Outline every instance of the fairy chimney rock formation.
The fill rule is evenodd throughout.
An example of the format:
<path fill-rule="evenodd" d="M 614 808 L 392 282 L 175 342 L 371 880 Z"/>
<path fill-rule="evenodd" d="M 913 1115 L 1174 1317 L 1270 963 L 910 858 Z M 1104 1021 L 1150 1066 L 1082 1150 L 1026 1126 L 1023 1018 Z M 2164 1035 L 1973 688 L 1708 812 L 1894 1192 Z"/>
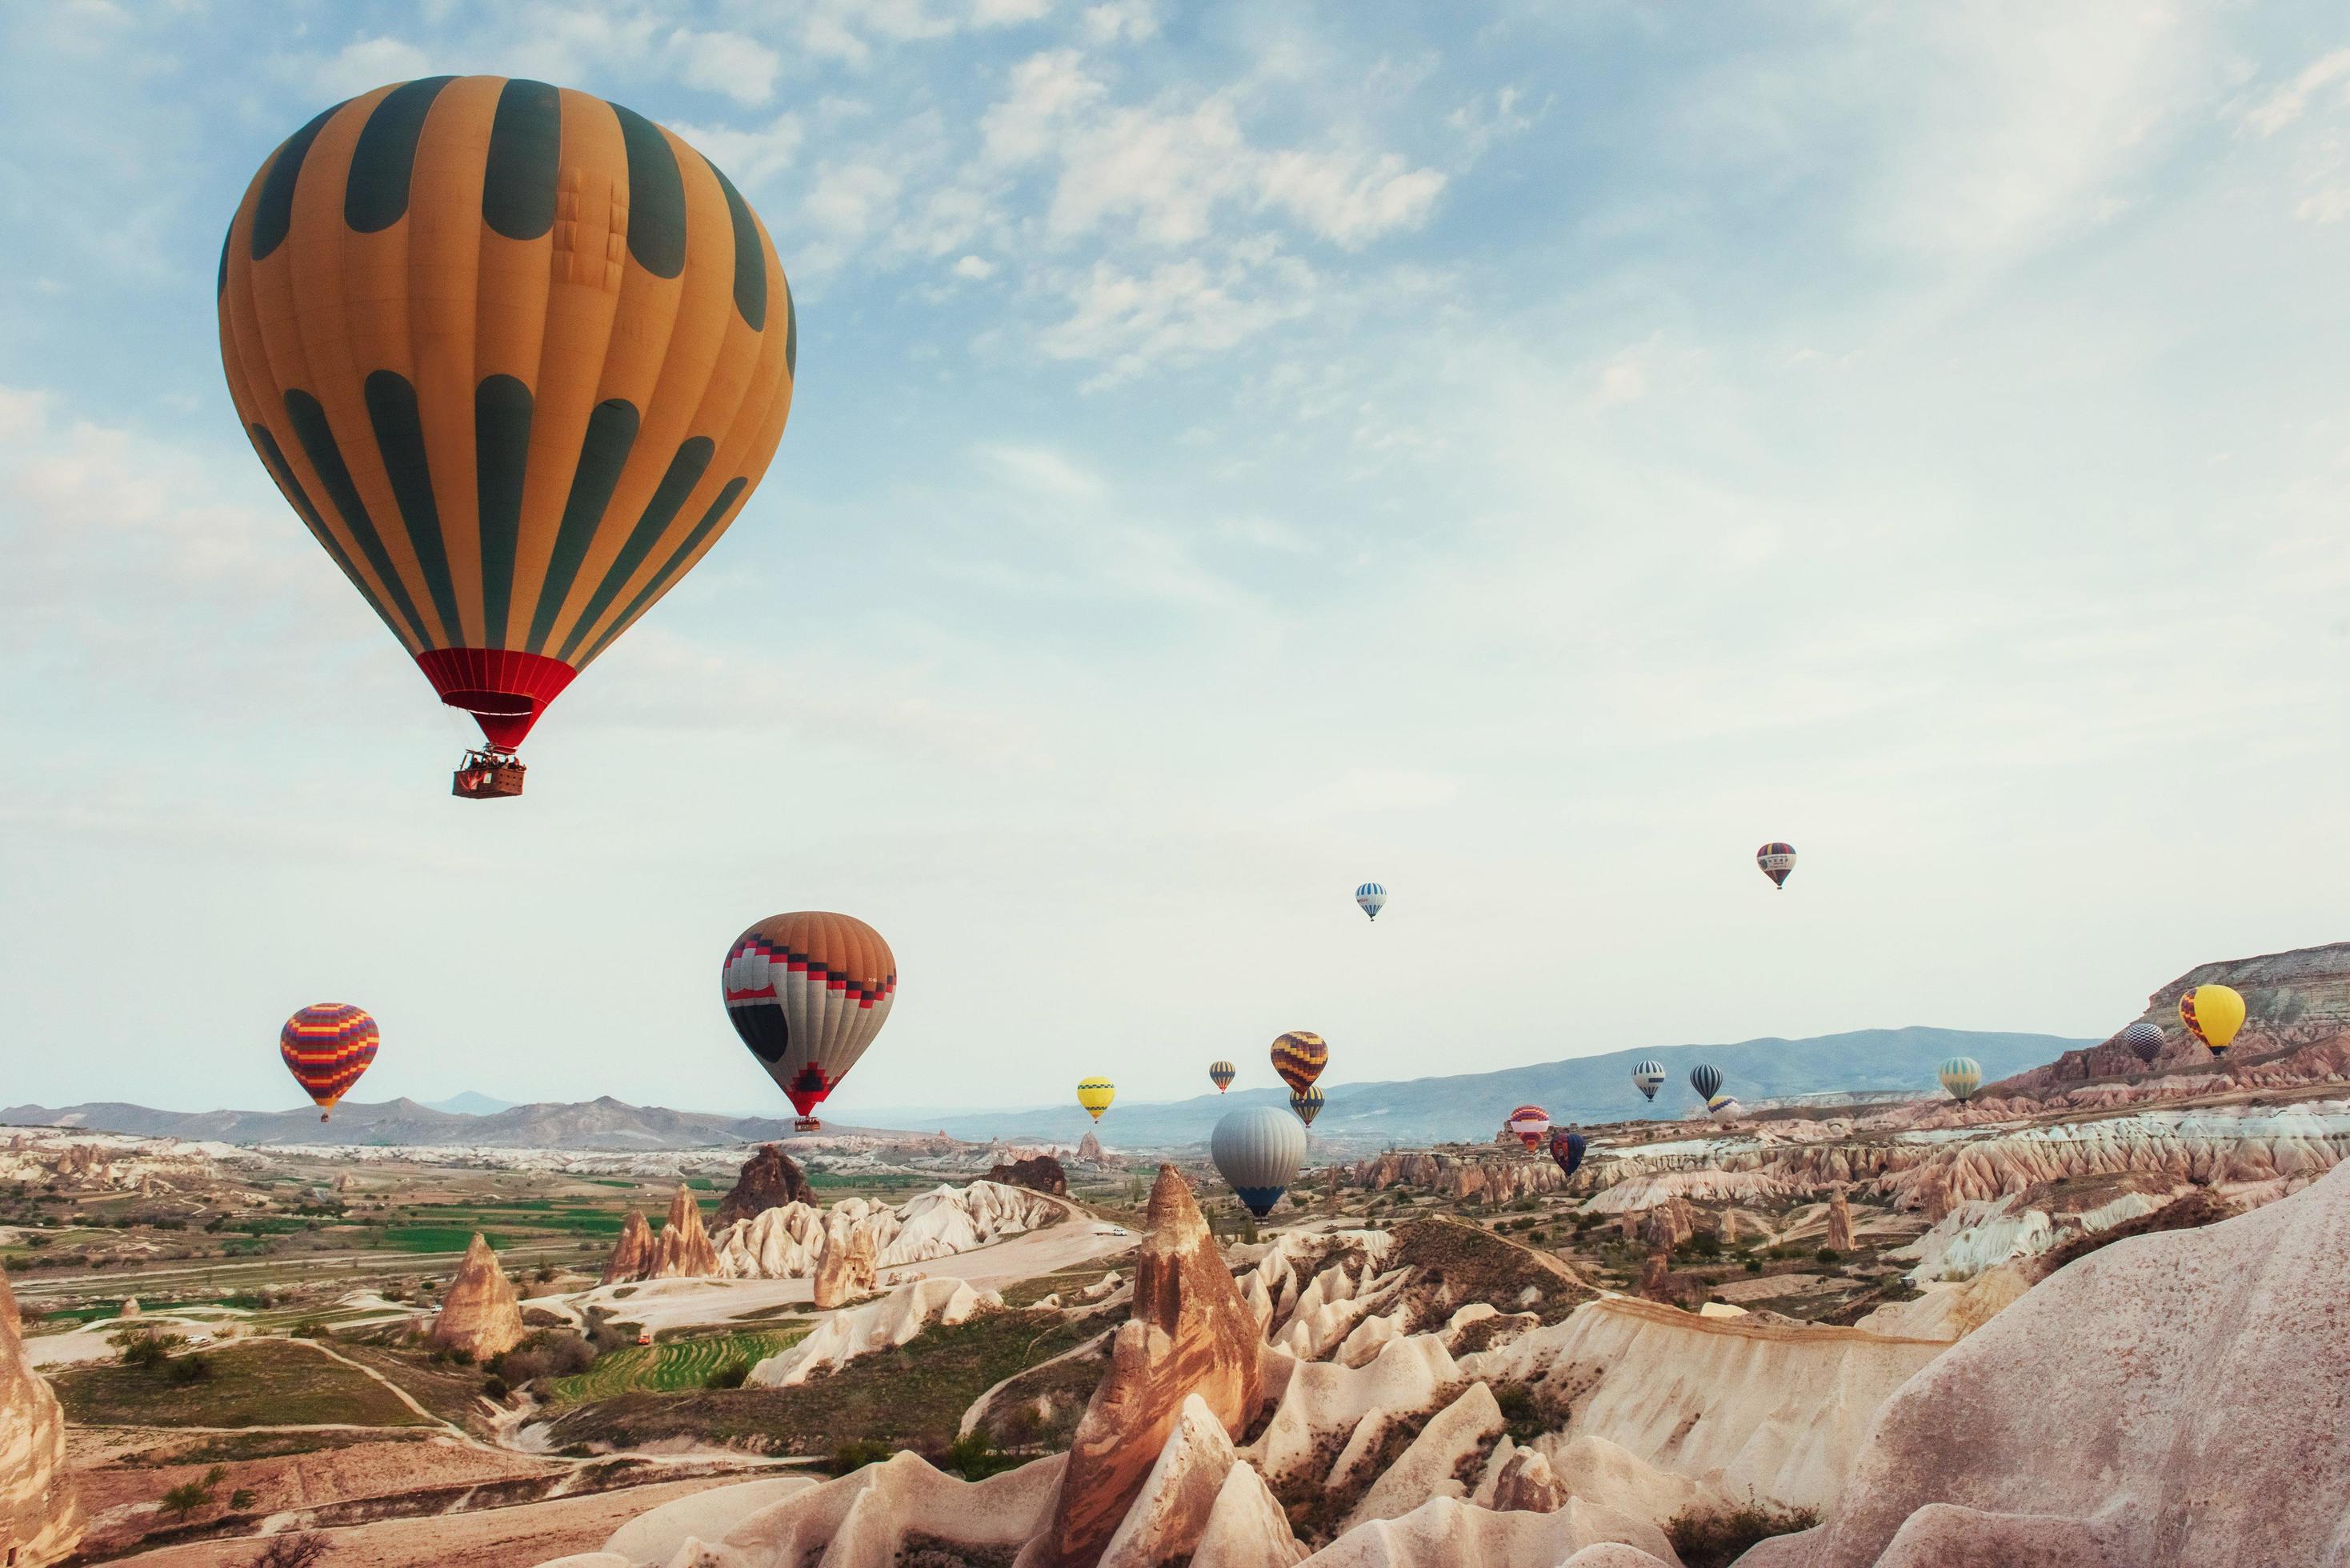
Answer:
<path fill-rule="evenodd" d="M 1075 1156 L 1078 1161 L 1097 1164 L 1107 1164 L 1107 1157 L 1093 1132 L 1089 1130 L 1083 1137 Z"/>
<path fill-rule="evenodd" d="M 1832 1196 L 1826 1216 L 1825 1247 L 1840 1252 L 1851 1251 L 1855 1246 L 1851 1213 L 1845 1190 L 1839 1188 Z"/>
<path fill-rule="evenodd" d="M 611 1283 L 644 1278 L 650 1265 L 653 1247 L 652 1233 L 643 1213 L 632 1208 L 625 1218 L 619 1233 L 613 1253 L 601 1277 L 601 1283 Z"/>
<path fill-rule="evenodd" d="M 818 1207 L 816 1196 L 800 1168 L 775 1143 L 764 1145 L 741 1167 L 736 1184 L 722 1202 L 712 1223 L 719 1231 L 736 1221 L 753 1219 L 764 1211 L 795 1202 Z"/>
<path fill-rule="evenodd" d="M 716 1255 L 702 1221 L 701 1212 L 690 1189 L 681 1181 L 675 1191 L 664 1228 L 653 1238 L 650 1275 L 657 1278 L 716 1276 L 720 1271 Z"/>
<path fill-rule="evenodd" d="M 1132 1315 L 1112 1340 L 1111 1364 L 1076 1428 L 1049 1529 L 1032 1559 L 1038 1568 L 1079 1568 L 1095 1563 L 1139 1495 L 1191 1397 L 1195 1397 L 1232 1438 L 1241 1437 L 1262 1399 L 1259 1329 L 1187 1185 L 1172 1165 L 1162 1165 L 1149 1199 L 1147 1229 L 1135 1270 Z"/>
<path fill-rule="evenodd" d="M 22 1347 L 20 1317 L 5 1273 L 0 1273 L 0 1562 L 33 1568 L 64 1560 L 80 1542 L 83 1523 L 67 1465 L 64 1419 L 49 1385 L 28 1365 Z"/>
<path fill-rule="evenodd" d="M 869 1227 L 855 1223 L 836 1210 L 827 1219 L 814 1279 L 814 1304 L 817 1310 L 832 1310 L 877 1288 L 878 1262 L 874 1233 Z"/>
<path fill-rule="evenodd" d="M 429 1336 L 435 1345 L 469 1353 L 478 1360 L 496 1356 L 521 1342 L 525 1335 L 517 1294 L 484 1235 L 477 1232 L 473 1238 Z"/>
<path fill-rule="evenodd" d="M 994 1165 L 984 1179 L 1003 1185 L 1018 1187 L 1058 1197 L 1067 1197 L 1066 1171 L 1057 1159 L 1047 1154 L 1038 1155 Z"/>
<path fill-rule="evenodd" d="M 136 1319 L 142 1315 L 142 1307 L 136 1297 L 130 1297 L 125 1300 L 117 1314 L 119 1319 L 126 1320 Z"/>

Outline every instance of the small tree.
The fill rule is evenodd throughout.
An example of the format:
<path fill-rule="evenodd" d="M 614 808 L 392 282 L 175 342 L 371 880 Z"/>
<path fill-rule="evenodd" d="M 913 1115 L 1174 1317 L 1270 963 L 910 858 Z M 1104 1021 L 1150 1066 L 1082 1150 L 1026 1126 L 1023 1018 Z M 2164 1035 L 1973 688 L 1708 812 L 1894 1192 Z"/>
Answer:
<path fill-rule="evenodd" d="M 296 1534 L 283 1534 L 272 1537 L 260 1553 L 250 1562 L 249 1568 L 314 1568 L 325 1558 L 329 1544 L 327 1536 L 318 1533 L 304 1532 Z"/>
<path fill-rule="evenodd" d="M 161 1506 L 183 1521 L 192 1511 L 212 1503 L 215 1488 L 227 1474 L 224 1467 L 214 1465 L 199 1480 L 183 1482 L 166 1490 L 161 1500 Z"/>

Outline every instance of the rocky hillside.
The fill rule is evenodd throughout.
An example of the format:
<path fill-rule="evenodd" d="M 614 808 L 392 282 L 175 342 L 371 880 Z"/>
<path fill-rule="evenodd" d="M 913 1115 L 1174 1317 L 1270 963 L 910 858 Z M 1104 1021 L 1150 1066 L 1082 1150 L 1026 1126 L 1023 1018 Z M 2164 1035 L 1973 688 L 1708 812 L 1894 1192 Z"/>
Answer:
<path fill-rule="evenodd" d="M 2046 1098 L 2098 1080 L 2210 1074 L 2220 1066 L 2230 1075 L 2274 1086 L 2341 1077 L 2350 1044 L 2350 943 L 2336 943 L 2278 953 L 2210 962 L 2197 967 L 2154 992 L 2142 1016 L 2165 1031 L 2163 1052 L 2149 1070 L 2118 1039 L 2121 1029 L 2136 1020 L 2119 1020 L 2114 1035 L 2093 1045 L 2066 1051 L 2051 1062 L 1983 1085 L 1981 1099 Z M 2241 992 L 2247 1005 L 2247 1019 L 2224 1063 L 2215 1064 L 2210 1054 L 2184 1032 L 2178 1011 L 2180 996 L 2199 985 L 2220 983 Z M 2178 1085 L 2182 1092 L 2207 1092 L 2216 1085 Z M 1985 1058 L 1985 1077 L 1992 1077 L 1991 1064 Z"/>

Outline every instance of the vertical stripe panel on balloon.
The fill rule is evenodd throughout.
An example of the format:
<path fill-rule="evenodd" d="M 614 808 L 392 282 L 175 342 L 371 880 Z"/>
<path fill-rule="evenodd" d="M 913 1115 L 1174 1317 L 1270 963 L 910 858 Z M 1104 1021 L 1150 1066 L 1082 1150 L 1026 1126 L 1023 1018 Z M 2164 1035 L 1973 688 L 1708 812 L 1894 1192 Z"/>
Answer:
<path fill-rule="evenodd" d="M 382 536 L 354 484 L 328 417 L 317 400 L 297 388 L 286 392 L 286 413 L 296 435 L 327 497 L 358 547 L 358 559 L 365 562 L 377 580 L 383 584 L 390 603 L 411 633 L 403 638 L 413 652 L 431 644 L 421 618 L 399 574 L 392 566 Z"/>
<path fill-rule="evenodd" d="M 693 437 L 703 437 L 713 449 L 742 398 L 756 355 L 756 335 L 744 328 L 740 348 L 729 337 L 739 319 L 733 305 L 733 233 L 721 188 L 705 161 L 628 111 L 619 110 L 630 139 L 632 177 L 650 167 L 655 183 L 678 187 L 681 227 L 677 246 L 657 245 L 655 260 L 678 259 L 679 272 L 666 280 L 639 265 L 633 253 L 624 273 L 623 299 L 605 375 L 606 394 L 643 398 L 646 419 L 637 452 L 612 501 L 612 519 L 643 519 L 677 473 L 673 454 Z M 616 525 L 597 535 L 585 560 L 565 618 L 564 643 L 577 651 L 593 645 L 600 616 L 633 591 L 629 579 L 660 545 L 660 535 L 642 539 Z M 669 518 L 698 516 L 707 504 L 690 491 L 668 506 Z M 610 576 L 623 551 L 632 562 L 618 582 Z M 632 206 L 631 223 L 647 213 Z M 600 584 L 594 600 L 583 596 Z"/>
<path fill-rule="evenodd" d="M 476 511 L 479 521 L 480 595 L 484 622 L 484 646 L 494 649 L 509 648 L 509 611 L 534 403 L 527 386 L 512 376 L 497 374 L 485 377 L 473 392 L 475 448 Z"/>
<path fill-rule="evenodd" d="M 394 615 L 398 580 L 380 576 L 340 509 L 329 504 L 328 487 L 290 417 L 288 398 L 311 381 L 308 351 L 295 306 L 293 276 L 297 197 L 307 180 L 286 172 L 288 153 L 303 149 L 302 169 L 308 168 L 308 153 L 331 124 L 364 115 L 364 106 L 353 99 L 313 121 L 303 135 L 287 143 L 260 179 L 255 220 L 256 231 L 243 257 L 232 253 L 227 302 L 242 362 L 255 400 L 255 416 L 271 429 L 293 480 L 320 506 L 320 517 L 340 544 L 342 556 L 359 580 L 361 592 L 412 655 L 423 647 L 412 619 L 404 621 Z M 339 172 L 332 178 L 338 194 Z"/>
<path fill-rule="evenodd" d="M 324 415 L 342 472 L 320 472 L 328 498 L 350 524 L 364 559 L 384 582 L 388 598 L 416 626 L 422 647 L 440 646 L 436 618 L 412 607 L 430 605 L 429 594 L 375 445 L 362 389 L 363 364 L 406 370 L 405 233 L 396 229 L 359 234 L 345 220 L 351 164 L 367 127 L 391 88 L 357 98 L 318 131 L 296 186 L 286 252 L 293 286 L 292 307 L 309 378 L 287 385 L 308 394 Z M 297 430 L 305 449 L 317 462 L 320 449 L 312 435 Z M 346 494 L 359 502 L 356 516 Z"/>
<path fill-rule="evenodd" d="M 425 449 L 423 429 L 415 389 L 404 377 L 390 369 L 376 369 L 367 376 L 364 390 L 376 446 L 444 637 L 463 627 L 451 568 L 443 545 L 443 531 Z"/>
<path fill-rule="evenodd" d="M 815 1059 L 821 1012 L 804 970 L 796 972 L 786 971 L 776 975 L 777 995 L 784 1002 L 791 1046 L 780 1065 L 779 1082 L 788 1088 L 800 1069 Z M 777 960 L 776 968 L 784 969 L 783 960 Z"/>
<path fill-rule="evenodd" d="M 666 532 L 710 461 L 712 444 L 707 437 L 693 437 L 677 450 L 660 485 L 605 569 L 604 578 L 578 614 L 572 618 L 572 628 L 556 657 L 573 663 L 588 627 L 603 616 L 621 587 L 638 569 L 662 534 Z"/>
<path fill-rule="evenodd" d="M 619 121 L 610 107 L 589 95 L 560 88 L 560 152 L 544 335 L 534 376 L 535 411 L 509 624 L 510 632 L 531 628 L 522 646 L 539 652 L 560 605 L 561 592 L 549 593 L 549 573 L 583 460 L 599 453 L 607 458 L 617 415 L 598 405 L 598 388 L 619 301 L 629 210 L 626 156 Z M 600 422 L 599 441 L 590 447 L 591 422 Z M 542 612 L 542 601 L 551 596 L 556 603 Z M 592 532 L 595 516 L 580 525 Z M 575 548 L 585 548 L 574 528 Z"/>
<path fill-rule="evenodd" d="M 552 548 L 546 560 L 525 648 L 532 653 L 546 653 L 574 578 L 607 512 L 639 430 L 639 411 L 629 402 L 614 400 L 597 404 L 588 421 Z"/>
<path fill-rule="evenodd" d="M 474 77 L 453 81 L 438 95 L 424 120 L 412 161 L 409 227 L 410 363 L 421 412 L 426 459 L 442 527 L 442 546 L 454 589 L 460 646 L 485 647 L 480 480 L 475 355 L 476 278 L 483 235 L 479 217 L 493 119 L 503 84 L 496 78 Z"/>
<path fill-rule="evenodd" d="M 473 352 L 476 376 L 476 445 L 482 512 L 485 640 L 490 647 L 520 648 L 527 627 L 527 604 L 517 613 L 515 597 L 531 456 L 541 358 L 556 270 L 554 226 L 562 145 L 562 99 L 556 88 L 519 78 L 504 84 L 494 113 L 477 242 Z M 494 406 L 503 415 L 494 431 L 482 425 Z M 559 505 L 562 488 L 551 486 L 551 505 Z"/>
<path fill-rule="evenodd" d="M 614 486 L 598 526 L 578 541 L 577 560 L 567 560 L 568 530 L 551 566 L 546 594 L 551 600 L 561 583 L 563 600 L 548 620 L 548 638 L 538 652 L 584 642 L 579 623 L 589 601 L 658 492 L 678 447 L 689 433 L 698 386 L 683 389 L 670 372 L 681 367 L 689 378 L 699 375 L 695 343 L 680 341 L 676 333 L 691 277 L 682 268 L 684 246 L 663 236 L 652 244 L 656 259 L 672 266 L 665 276 L 640 265 L 635 254 L 645 228 L 663 229 L 678 177 L 667 145 L 640 117 L 617 105 L 611 110 L 621 123 L 629 171 L 627 249 L 619 268 L 619 297 L 598 381 L 599 400 L 626 402 L 640 411 L 637 440 Z M 656 151 L 644 149 L 649 135 Z"/>

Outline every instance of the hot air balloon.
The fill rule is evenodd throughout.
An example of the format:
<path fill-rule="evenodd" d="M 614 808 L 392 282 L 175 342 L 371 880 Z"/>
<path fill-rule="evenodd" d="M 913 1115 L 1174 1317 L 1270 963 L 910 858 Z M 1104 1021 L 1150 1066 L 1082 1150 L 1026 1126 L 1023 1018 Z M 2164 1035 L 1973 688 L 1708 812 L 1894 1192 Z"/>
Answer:
<path fill-rule="evenodd" d="M 1236 1067 L 1228 1060 L 1219 1060 L 1210 1064 L 1209 1076 L 1220 1093 L 1225 1092 L 1236 1076 Z"/>
<path fill-rule="evenodd" d="M 1562 1128 L 1552 1132 L 1549 1140 L 1549 1152 L 1565 1177 L 1571 1178 L 1583 1160 L 1586 1147 L 1585 1138 L 1575 1132 Z"/>
<path fill-rule="evenodd" d="M 820 1127 L 813 1108 L 827 1096 L 868 1047 L 889 1016 L 898 981 L 892 951 L 878 932 L 858 919 L 836 913 L 804 911 L 775 916 L 748 929 L 731 946 L 721 975 L 727 1014 L 739 1036 L 795 1106 L 800 1131 Z"/>
<path fill-rule="evenodd" d="M 2179 1015 L 2189 1033 L 2204 1044 L 2216 1058 L 2224 1055 L 2245 1020 L 2246 1010 L 2242 996 L 2231 988 L 2217 984 L 2204 984 L 2182 994 L 2178 1006 Z"/>
<path fill-rule="evenodd" d="M 279 146 L 253 178 L 225 235 L 216 289 L 223 365 L 240 422 L 289 506 L 416 662 L 442 701 L 476 715 L 485 742 L 457 771 L 455 794 L 479 799 L 522 793 L 516 749 L 552 701 L 716 544 L 765 471 L 784 429 L 795 382 L 796 313 L 775 251 L 758 218 L 727 178 L 674 133 L 591 95 L 523 78 L 434 77 L 374 89 L 322 112 Z"/>
<path fill-rule="evenodd" d="M 1301 1091 L 1294 1091 L 1289 1097 L 1290 1107 L 1303 1124 L 1310 1127 L 1326 1103 L 1324 1093 L 1317 1087 L 1309 1087 Z"/>
<path fill-rule="evenodd" d="M 2131 1023 L 2120 1033 L 2119 1041 L 2136 1054 L 2144 1064 L 2150 1065 L 2156 1061 L 2164 1044 L 2164 1036 L 2160 1026 L 2148 1020 L 2141 1018 Z"/>
<path fill-rule="evenodd" d="M 1375 882 L 1367 882 L 1356 888 L 1355 900 L 1371 920 L 1375 920 L 1387 901 L 1388 895 L 1383 886 Z"/>
<path fill-rule="evenodd" d="M 380 1038 L 376 1022 L 362 1009 L 345 1003 L 319 1003 L 305 1007 L 289 1018 L 280 1032 L 281 1054 L 293 1077 L 321 1109 L 321 1122 L 327 1121 L 333 1106 L 354 1086 L 377 1054 Z"/>
<path fill-rule="evenodd" d="M 1293 1031 L 1278 1036 L 1271 1049 L 1271 1059 L 1276 1073 L 1294 1092 L 1301 1092 L 1313 1085 L 1326 1066 L 1328 1059 L 1328 1046 L 1319 1035 L 1305 1031 Z"/>
<path fill-rule="evenodd" d="M 1254 1216 L 1265 1218 L 1294 1178 L 1307 1151 L 1305 1128 L 1295 1116 L 1284 1116 L 1270 1105 L 1243 1107 L 1224 1116 L 1211 1131 L 1211 1154 L 1217 1169 Z"/>
<path fill-rule="evenodd" d="M 1724 1094 L 1708 1096 L 1707 1108 L 1710 1116 L 1723 1118 L 1742 1112 L 1742 1107 L 1733 1096 Z"/>
<path fill-rule="evenodd" d="M 1643 1060 L 1632 1069 L 1632 1080 L 1647 1099 L 1652 1102 L 1658 1090 L 1667 1076 L 1666 1069 L 1661 1064 L 1653 1060 Z"/>
<path fill-rule="evenodd" d="M 1775 841 L 1762 846 L 1757 853 L 1757 863 L 1765 875 L 1782 890 L 1796 862 L 1796 853 L 1791 845 Z"/>
<path fill-rule="evenodd" d="M 1505 1127 L 1531 1152 L 1539 1149 L 1550 1128 L 1550 1118 L 1542 1106 L 1524 1105 L 1513 1109 L 1506 1120 Z"/>
<path fill-rule="evenodd" d="M 1963 1103 L 1971 1098 L 1981 1085 L 1981 1068 L 1975 1059 L 1960 1055 L 1955 1055 L 1943 1061 L 1939 1071 L 1939 1083 L 1955 1100 Z"/>
<path fill-rule="evenodd" d="M 1115 1087 L 1111 1081 L 1104 1077 L 1091 1076 L 1081 1081 L 1076 1087 L 1076 1100 L 1097 1124 L 1114 1100 Z"/>
<path fill-rule="evenodd" d="M 1722 1084 L 1722 1076 L 1719 1069 L 1710 1064 L 1700 1064 L 1690 1073 L 1689 1082 L 1700 1097 L 1711 1103 L 1718 1094 Z"/>

